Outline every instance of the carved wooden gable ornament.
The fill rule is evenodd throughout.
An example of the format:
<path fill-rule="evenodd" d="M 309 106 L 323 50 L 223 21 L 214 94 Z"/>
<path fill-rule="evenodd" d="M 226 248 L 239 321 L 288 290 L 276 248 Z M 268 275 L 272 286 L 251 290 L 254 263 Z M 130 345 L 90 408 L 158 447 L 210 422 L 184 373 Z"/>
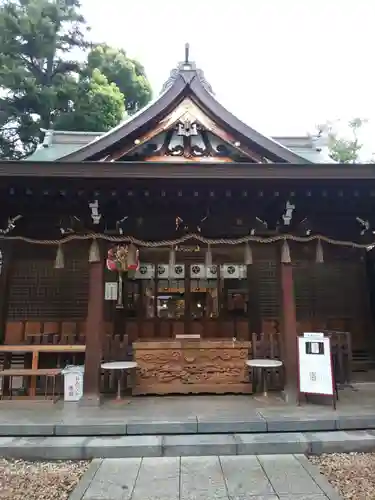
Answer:
<path fill-rule="evenodd" d="M 108 158 L 113 161 L 125 161 L 129 159 L 141 161 L 192 161 L 196 162 L 203 161 L 207 162 L 211 161 L 220 162 L 243 161 L 260 162 L 264 161 L 260 156 L 244 147 L 243 148 L 238 140 L 220 127 L 210 118 L 202 112 L 199 108 L 190 98 L 185 98 L 181 104 L 150 131 L 139 137 L 132 143 L 117 151 Z"/>

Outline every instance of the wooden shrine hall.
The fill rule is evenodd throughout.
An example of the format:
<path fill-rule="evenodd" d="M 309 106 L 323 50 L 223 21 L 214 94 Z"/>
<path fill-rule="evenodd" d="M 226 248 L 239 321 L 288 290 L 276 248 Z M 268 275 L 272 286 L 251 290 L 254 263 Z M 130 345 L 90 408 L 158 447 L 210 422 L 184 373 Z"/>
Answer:
<path fill-rule="evenodd" d="M 327 331 L 344 350 L 349 361 L 371 365 L 374 348 L 374 242 L 375 166 L 315 163 L 277 141 L 264 136 L 238 120 L 217 101 L 211 87 L 188 56 L 172 73 L 161 93 L 153 102 L 107 133 L 102 134 L 54 160 L 0 161 L 0 226 L 1 264 L 0 287 L 0 338 L 3 345 L 84 345 L 85 356 L 84 397 L 95 401 L 103 390 L 104 376 L 100 369 L 102 361 L 133 359 L 138 363 L 133 386 L 134 394 L 252 392 L 245 360 L 254 356 L 281 359 L 284 368 L 274 375 L 274 386 L 292 395 L 296 387 L 297 365 L 297 333 L 309 331 Z M 46 352 L 40 365 L 50 366 Z"/>

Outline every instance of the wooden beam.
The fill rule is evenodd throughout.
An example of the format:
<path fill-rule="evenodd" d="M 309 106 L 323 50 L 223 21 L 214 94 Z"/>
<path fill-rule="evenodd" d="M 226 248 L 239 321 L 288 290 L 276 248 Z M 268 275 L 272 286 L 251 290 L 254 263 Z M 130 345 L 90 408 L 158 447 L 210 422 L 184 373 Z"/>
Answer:
<path fill-rule="evenodd" d="M 340 164 L 294 164 L 278 163 L 270 164 L 240 163 L 222 164 L 218 163 L 206 164 L 198 162 L 186 164 L 182 163 L 171 163 L 167 164 L 154 162 L 83 162 L 79 163 L 57 162 L 37 162 L 25 161 L 17 162 L 0 162 L 0 177 L 57 178 L 79 178 L 86 179 L 95 178 L 110 179 L 125 178 L 154 179 L 158 178 L 165 179 L 255 179 L 274 181 L 283 179 L 290 180 L 371 180 L 375 180 L 375 164 L 344 165 Z"/>
<path fill-rule="evenodd" d="M 102 358 L 102 347 L 104 320 L 104 266 L 103 262 L 90 263 L 89 274 L 89 287 L 88 306 L 86 326 L 86 349 L 85 362 L 83 403 L 94 404 L 100 404 L 100 366 Z"/>

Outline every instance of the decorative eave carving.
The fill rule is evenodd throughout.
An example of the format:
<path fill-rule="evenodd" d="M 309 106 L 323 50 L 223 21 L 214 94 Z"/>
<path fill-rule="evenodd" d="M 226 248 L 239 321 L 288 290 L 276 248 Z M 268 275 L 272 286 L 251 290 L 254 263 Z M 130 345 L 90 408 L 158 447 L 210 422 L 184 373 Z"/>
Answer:
<path fill-rule="evenodd" d="M 190 99 L 187 98 L 178 106 L 153 129 L 112 155 L 107 161 L 123 160 L 125 156 L 131 156 L 142 153 L 142 159 L 146 161 L 160 161 L 165 158 L 191 160 L 205 161 L 209 158 L 215 158 L 219 161 L 232 161 L 231 156 L 236 155 L 257 163 L 261 163 L 265 160 L 259 155 L 243 146 L 236 139 L 221 128 L 210 118 Z M 159 140 L 163 133 L 163 140 Z"/>

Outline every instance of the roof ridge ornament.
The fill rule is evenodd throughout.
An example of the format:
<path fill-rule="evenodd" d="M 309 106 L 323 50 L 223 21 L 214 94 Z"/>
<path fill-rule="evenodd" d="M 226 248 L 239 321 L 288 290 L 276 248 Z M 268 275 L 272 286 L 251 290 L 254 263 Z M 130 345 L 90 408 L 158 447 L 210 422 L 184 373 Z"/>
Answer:
<path fill-rule="evenodd" d="M 190 49 L 190 45 L 191 44 L 187 43 L 185 45 L 185 65 L 189 65 L 190 64 L 189 57 Z"/>
<path fill-rule="evenodd" d="M 204 87 L 209 93 L 214 94 L 211 86 L 205 78 L 202 70 L 196 68 L 195 62 L 191 61 L 190 56 L 190 44 L 186 42 L 184 53 L 184 60 L 178 63 L 177 67 L 172 70 L 168 79 L 164 84 L 162 88 L 161 93 L 163 93 L 170 88 L 177 79 L 179 75 L 185 72 L 195 72 L 199 80 Z"/>

